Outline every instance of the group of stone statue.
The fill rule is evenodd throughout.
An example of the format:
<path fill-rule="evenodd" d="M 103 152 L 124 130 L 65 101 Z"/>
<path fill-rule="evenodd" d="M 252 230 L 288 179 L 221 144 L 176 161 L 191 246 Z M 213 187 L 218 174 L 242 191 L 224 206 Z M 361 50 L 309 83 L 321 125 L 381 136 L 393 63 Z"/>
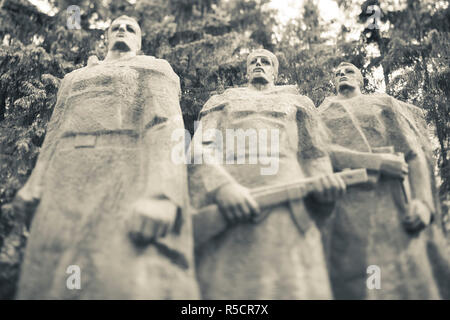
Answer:
<path fill-rule="evenodd" d="M 108 31 L 108 53 L 105 60 L 89 59 L 88 65 L 65 76 L 38 160 L 30 178 L 17 195 L 17 202 L 38 204 L 33 220 L 21 272 L 17 299 L 386 299 L 432 299 L 449 298 L 449 257 L 438 225 L 439 203 L 434 187 L 433 162 L 425 121 L 420 109 L 385 95 L 363 95 L 359 89 L 363 85 L 361 72 L 351 63 L 340 63 L 334 76 L 337 96 L 326 98 L 318 110 L 308 97 L 300 95 L 295 86 L 275 86 L 279 63 L 275 55 L 264 49 L 254 50 L 247 58 L 248 87 L 230 89 L 209 99 L 198 116 L 202 129 L 195 132 L 184 163 L 172 161 L 173 131 L 184 128 L 179 102 L 180 81 L 166 60 L 137 54 L 141 45 L 141 29 L 133 18 L 122 16 L 113 21 Z M 246 144 L 237 153 L 217 137 L 226 136 L 229 130 L 255 133 L 260 138 L 272 132 L 277 134 L 268 146 Z M 67 267 L 77 265 L 81 272 L 81 289 L 67 287 Z M 373 288 L 367 285 L 369 265 L 380 269 L 380 287 Z M 277 160 L 277 170 L 269 174 L 261 174 L 265 164 Z M 252 157 L 258 161 L 245 161 Z"/>

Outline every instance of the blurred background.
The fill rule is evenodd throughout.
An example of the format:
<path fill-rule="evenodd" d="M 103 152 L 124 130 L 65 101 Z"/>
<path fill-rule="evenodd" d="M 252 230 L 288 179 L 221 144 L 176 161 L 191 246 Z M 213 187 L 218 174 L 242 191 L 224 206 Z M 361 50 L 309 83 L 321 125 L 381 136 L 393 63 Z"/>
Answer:
<path fill-rule="evenodd" d="M 201 108 L 211 94 L 219 93 L 227 88 L 245 84 L 245 56 L 253 49 L 263 47 L 274 52 L 280 60 L 279 84 L 297 84 L 301 93 L 311 98 L 317 107 L 326 96 L 335 94 L 331 80 L 333 68 L 343 61 L 349 61 L 361 68 L 365 78 L 365 92 L 385 92 L 401 100 L 409 102 L 425 110 L 436 157 L 436 179 L 443 205 L 442 226 L 448 226 L 448 209 L 450 201 L 450 129 L 449 94 L 450 10 L 448 1 L 416 0 L 165 0 L 0 0 L 0 299 L 13 298 L 27 232 L 23 222 L 12 210 L 11 202 L 17 191 L 26 181 L 33 168 L 46 132 L 46 125 L 52 113 L 60 81 L 66 73 L 86 65 L 88 57 L 94 55 L 103 60 L 106 53 L 105 31 L 113 19 L 123 14 L 135 17 L 143 30 L 142 53 L 168 60 L 181 80 L 182 93 L 181 104 L 186 127 L 192 134 L 194 122 Z M 71 18 L 66 9 L 73 4 L 80 7 L 80 29 L 68 28 L 67 20 Z"/>

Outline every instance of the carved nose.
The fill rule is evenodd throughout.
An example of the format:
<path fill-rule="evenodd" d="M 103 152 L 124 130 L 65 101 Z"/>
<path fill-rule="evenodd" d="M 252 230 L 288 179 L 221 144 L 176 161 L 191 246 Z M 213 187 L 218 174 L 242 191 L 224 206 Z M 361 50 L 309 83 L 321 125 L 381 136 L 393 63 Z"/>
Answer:
<path fill-rule="evenodd" d="M 126 29 L 124 24 L 121 24 L 119 27 L 119 31 L 124 32 L 125 32 Z"/>

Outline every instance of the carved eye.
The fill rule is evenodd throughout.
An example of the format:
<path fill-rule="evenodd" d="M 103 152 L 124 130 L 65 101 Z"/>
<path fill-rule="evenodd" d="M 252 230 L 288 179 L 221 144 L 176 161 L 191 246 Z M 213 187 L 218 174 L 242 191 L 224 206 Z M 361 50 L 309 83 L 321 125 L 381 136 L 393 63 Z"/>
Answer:
<path fill-rule="evenodd" d="M 132 33 L 136 33 L 136 32 L 132 26 L 131 25 L 127 25 L 127 31 Z"/>
<path fill-rule="evenodd" d="M 119 26 L 117 25 L 114 26 L 110 29 L 113 31 L 117 31 L 119 28 Z"/>
<path fill-rule="evenodd" d="M 347 69 L 346 72 L 352 74 L 355 72 L 351 69 Z"/>
<path fill-rule="evenodd" d="M 258 59 L 252 59 L 250 63 L 251 64 L 256 64 L 257 60 Z"/>
<path fill-rule="evenodd" d="M 265 58 L 262 58 L 261 60 L 262 64 L 267 65 L 271 65 L 271 64 L 269 60 Z"/>

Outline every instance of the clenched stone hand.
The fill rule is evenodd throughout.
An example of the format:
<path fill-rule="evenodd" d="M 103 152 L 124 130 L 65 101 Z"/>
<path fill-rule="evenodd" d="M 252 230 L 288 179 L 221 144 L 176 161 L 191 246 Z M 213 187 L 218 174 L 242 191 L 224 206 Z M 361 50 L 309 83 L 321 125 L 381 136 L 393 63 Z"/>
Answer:
<path fill-rule="evenodd" d="M 128 222 L 129 232 L 130 237 L 136 244 L 145 244 L 155 240 L 160 237 L 165 237 L 173 228 L 176 218 L 178 209 L 177 206 L 168 200 L 162 199 L 147 199 L 143 198 L 136 201 L 133 206 L 131 216 Z"/>

